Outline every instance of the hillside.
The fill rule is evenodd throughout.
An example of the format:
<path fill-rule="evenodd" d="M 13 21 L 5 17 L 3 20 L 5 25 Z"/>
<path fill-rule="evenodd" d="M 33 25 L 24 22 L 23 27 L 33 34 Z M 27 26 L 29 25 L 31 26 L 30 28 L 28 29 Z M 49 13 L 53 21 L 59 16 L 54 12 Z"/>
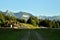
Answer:
<path fill-rule="evenodd" d="M 30 16 L 35 16 L 30 13 L 25 12 L 21 12 L 23 11 L 17 12 L 15 13 L 9 10 L 5 11 L 7 12 L 2 12 L 5 14 L 11 16 L 15 16 L 16 18 L 25 19 L 23 18 L 28 19 L 29 19 Z M 60 16 L 59 15 L 57 16 L 40 16 L 42 15 L 36 17 L 39 19 L 43 19 L 42 20 L 48 19 L 51 20 L 55 20 L 58 21 L 56 20 L 60 21 Z"/>
<path fill-rule="evenodd" d="M 40 18 L 37 17 L 25 12 L 14 13 L 10 11 L 6 11 L 6 13 L 5 12 L 0 11 L 0 27 L 18 27 L 18 28 L 23 27 L 22 29 L 24 28 L 32 29 L 36 27 L 37 28 L 37 27 L 40 28 L 40 27 L 43 27 L 43 28 L 60 28 L 60 21 L 58 21 L 59 18 L 59 16 L 58 17 L 55 16 L 55 18 L 53 17 L 54 19 L 57 18 L 56 20 L 53 20 L 52 17 L 40 16 Z M 22 26 L 21 26 L 21 23 L 23 23 Z M 48 19 L 51 18 L 52 20 Z M 19 17 L 18 19 L 17 17 Z M 40 19 L 40 18 L 42 18 Z M 21 17 L 20 16 L 21 16 Z M 57 21 L 56 21 L 57 20 Z M 24 26 L 23 26 L 24 25 Z"/>
<path fill-rule="evenodd" d="M 38 26 L 34 26 L 30 24 L 22 23 L 21 23 L 16 26 L 18 27 L 15 26 L 12 28 L 17 29 L 35 29 L 40 28 Z M 20 25 L 20 26 L 19 27 L 19 25 Z"/>

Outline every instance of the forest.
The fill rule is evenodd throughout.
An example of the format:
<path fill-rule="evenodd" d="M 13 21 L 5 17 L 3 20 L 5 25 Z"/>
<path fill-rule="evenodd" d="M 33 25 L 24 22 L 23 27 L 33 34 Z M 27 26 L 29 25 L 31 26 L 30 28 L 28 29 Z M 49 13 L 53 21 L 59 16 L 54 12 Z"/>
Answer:
<path fill-rule="evenodd" d="M 20 19 L 13 16 L 9 16 L 2 13 L 4 12 L 0 11 L 0 27 L 11 27 L 8 25 L 13 24 L 13 27 L 15 23 L 20 24 L 18 23 L 30 24 L 34 26 L 36 26 L 41 27 L 41 26 L 49 28 L 60 28 L 60 21 L 50 20 L 44 19 L 46 20 L 39 19 L 35 16 L 30 16 L 30 17 L 27 21 L 24 19 Z"/>

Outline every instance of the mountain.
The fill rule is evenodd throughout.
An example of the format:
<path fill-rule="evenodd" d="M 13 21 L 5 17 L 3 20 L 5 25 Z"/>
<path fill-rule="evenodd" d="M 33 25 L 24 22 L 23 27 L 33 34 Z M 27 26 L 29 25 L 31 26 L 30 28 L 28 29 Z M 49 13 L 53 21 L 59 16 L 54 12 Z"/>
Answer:
<path fill-rule="evenodd" d="M 6 15 L 11 16 L 15 16 L 14 13 L 8 10 L 5 12 Z"/>
<path fill-rule="evenodd" d="M 14 13 L 14 14 L 17 18 L 26 19 L 26 20 L 29 19 L 30 16 L 34 16 L 32 14 L 24 12 L 17 12 L 19 13 Z"/>
<path fill-rule="evenodd" d="M 32 14 L 24 12 L 17 12 L 19 13 L 14 13 L 17 18 L 21 18 L 24 17 L 32 16 Z"/>
<path fill-rule="evenodd" d="M 36 18 L 44 20 L 49 18 L 46 16 L 39 16 Z"/>
<path fill-rule="evenodd" d="M 8 10 L 6 12 L 2 12 L 5 14 L 9 16 L 15 16 L 16 18 L 23 19 L 27 19 L 25 20 L 29 19 L 30 16 L 34 16 L 32 14 L 25 12 L 20 11 L 20 12 L 15 13 Z"/>
<path fill-rule="evenodd" d="M 58 21 L 56 20 L 60 21 L 60 16 L 51 16 L 53 17 L 49 16 L 38 16 L 37 18 L 44 20 L 46 19 L 51 20 L 53 20 Z"/>
<path fill-rule="evenodd" d="M 22 12 L 22 11 L 16 13 L 12 12 L 9 10 L 5 11 L 7 12 L 2 12 L 5 14 L 9 16 L 15 16 L 17 18 L 21 19 L 25 19 L 25 20 L 29 19 L 30 16 L 34 16 L 31 14 L 26 12 Z M 38 19 L 42 19 L 43 20 L 47 19 L 51 20 L 55 20 L 58 21 L 56 20 L 60 21 L 60 16 L 51 16 L 53 17 L 49 16 L 37 16 Z"/>
<path fill-rule="evenodd" d="M 53 16 L 53 19 L 57 21 L 57 20 L 60 21 L 60 16 Z"/>

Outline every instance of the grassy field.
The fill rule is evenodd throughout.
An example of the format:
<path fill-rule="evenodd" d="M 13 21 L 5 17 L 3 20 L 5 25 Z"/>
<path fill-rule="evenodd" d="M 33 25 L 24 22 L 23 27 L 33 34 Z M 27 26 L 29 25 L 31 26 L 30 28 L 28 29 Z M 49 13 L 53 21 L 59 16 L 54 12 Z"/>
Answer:
<path fill-rule="evenodd" d="M 37 32 L 42 35 L 45 39 L 50 40 L 60 40 L 60 29 L 40 29 L 38 30 L 37 28 Z"/>
<path fill-rule="evenodd" d="M 60 40 L 60 29 L 0 29 L 0 40 L 39 40 L 39 38 L 43 40 Z"/>

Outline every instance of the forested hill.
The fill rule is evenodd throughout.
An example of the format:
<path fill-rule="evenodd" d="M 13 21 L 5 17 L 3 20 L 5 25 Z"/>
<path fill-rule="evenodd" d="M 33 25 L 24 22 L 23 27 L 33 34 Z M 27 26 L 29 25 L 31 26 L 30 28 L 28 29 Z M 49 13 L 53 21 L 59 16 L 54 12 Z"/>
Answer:
<path fill-rule="evenodd" d="M 25 25 L 23 26 L 24 28 L 28 26 L 28 28 L 33 26 L 34 27 L 41 27 L 54 28 L 60 28 L 60 21 L 50 20 L 44 19 L 46 20 L 38 19 L 38 18 L 34 16 L 30 16 L 28 20 L 27 21 L 24 19 L 20 19 L 13 16 L 11 16 L 5 15 L 1 10 L 0 13 L 0 27 L 10 27 L 10 26 L 12 23 L 13 27 L 19 27 L 19 29 L 22 25 L 21 24 Z"/>

